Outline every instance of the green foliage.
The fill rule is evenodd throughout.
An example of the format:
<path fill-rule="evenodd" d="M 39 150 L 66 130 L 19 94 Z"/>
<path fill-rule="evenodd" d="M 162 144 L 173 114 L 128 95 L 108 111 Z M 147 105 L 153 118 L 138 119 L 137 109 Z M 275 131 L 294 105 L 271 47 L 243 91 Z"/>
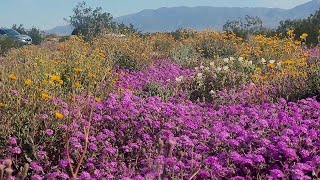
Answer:
<path fill-rule="evenodd" d="M 92 7 L 88 7 L 86 3 L 84 2 L 80 2 L 73 10 L 73 15 L 68 18 L 70 19 L 64 19 L 74 27 L 74 32 L 73 30 L 72 35 L 83 35 L 86 40 L 91 40 L 98 35 L 102 33 L 119 33 L 123 34 L 134 33 L 138 33 L 138 30 L 134 28 L 135 27 L 131 24 L 128 26 L 122 23 L 120 25 L 113 21 L 113 16 L 109 13 L 103 12 L 101 7 L 98 7 L 94 9 Z"/>
<path fill-rule="evenodd" d="M 247 84 L 250 80 L 254 72 L 254 65 L 249 62 L 245 61 L 239 61 L 232 57 L 229 58 L 217 59 L 212 60 L 209 65 L 205 66 L 196 67 L 197 74 L 190 79 L 181 83 L 182 88 L 189 96 L 189 100 L 195 101 L 212 102 L 212 98 L 214 94 L 218 91 L 226 89 L 229 90 L 229 89 L 240 88 L 242 84 Z"/>
<path fill-rule="evenodd" d="M 230 31 L 234 33 L 239 37 L 245 38 L 246 37 L 250 34 L 265 34 L 267 31 L 267 29 L 263 27 L 263 22 L 258 16 L 254 17 L 247 15 L 246 14 L 245 18 L 239 18 L 236 20 L 227 21 L 223 26 L 223 30 L 226 31 Z"/>
<path fill-rule="evenodd" d="M 32 39 L 32 44 L 38 45 L 42 43 L 41 42 L 45 41 L 44 40 L 43 36 L 41 34 L 40 30 L 34 27 L 33 26 L 30 30 L 26 30 L 21 23 L 18 27 L 15 23 L 12 27 L 12 29 L 13 29 L 20 33 L 21 34 L 29 35 Z"/>
<path fill-rule="evenodd" d="M 286 36 L 287 31 L 291 29 L 294 30 L 295 38 L 296 40 L 300 40 L 300 36 L 304 33 L 308 33 L 308 38 L 307 36 L 306 41 L 307 45 L 312 46 L 314 46 L 318 44 L 318 37 L 320 26 L 320 8 L 319 10 L 309 16 L 308 18 L 304 19 L 299 19 L 280 21 L 280 25 L 277 29 L 277 33 L 281 34 L 283 38 L 285 36 Z"/>
<path fill-rule="evenodd" d="M 174 94 L 173 88 L 167 87 L 161 87 L 163 86 L 159 83 L 155 82 L 151 82 L 146 84 L 143 90 L 145 96 L 150 97 L 157 96 L 161 98 L 162 100 L 167 101 L 170 96 L 171 98 Z"/>
<path fill-rule="evenodd" d="M 178 46 L 173 48 L 171 51 L 170 55 L 172 59 L 176 61 L 177 63 L 187 67 L 193 62 L 197 61 L 200 57 L 200 55 L 194 47 L 188 44 L 182 44 Z"/>
<path fill-rule="evenodd" d="M 141 35 L 142 33 L 131 24 L 128 26 L 123 23 L 120 23 L 116 25 L 116 32 L 122 34 L 133 34 L 133 33 Z"/>
<path fill-rule="evenodd" d="M 86 3 L 84 1 L 79 3 L 78 4 L 73 10 L 73 15 L 68 18 L 70 19 L 65 19 L 66 21 L 72 25 L 75 29 L 72 34 L 75 35 L 81 34 L 87 39 L 91 39 L 100 33 L 104 30 L 109 29 L 115 28 L 115 24 L 112 20 L 113 18 L 110 13 L 102 12 L 102 8 L 100 7 L 95 8 L 97 9 L 90 8 L 92 7 L 87 7 Z"/>
<path fill-rule="evenodd" d="M 22 47 L 23 45 L 24 44 L 20 42 L 8 37 L 4 36 L 1 36 L 0 34 L 0 55 L 3 55 L 11 49 L 14 48 Z"/>
<path fill-rule="evenodd" d="M 170 35 L 176 39 L 174 40 L 182 40 L 188 38 L 195 37 L 196 35 L 195 31 L 190 30 L 188 29 L 180 28 L 175 31 L 173 32 L 170 32 Z"/>

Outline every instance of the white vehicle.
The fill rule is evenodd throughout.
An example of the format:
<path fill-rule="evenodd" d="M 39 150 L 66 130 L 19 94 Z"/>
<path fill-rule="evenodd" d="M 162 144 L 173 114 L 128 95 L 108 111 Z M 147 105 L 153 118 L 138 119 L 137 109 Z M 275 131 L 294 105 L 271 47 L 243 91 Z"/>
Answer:
<path fill-rule="evenodd" d="M 30 36 L 18 33 L 18 32 L 13 29 L 1 28 L 0 29 L 0 35 L 6 36 L 21 42 L 28 44 L 32 44 L 32 38 Z"/>

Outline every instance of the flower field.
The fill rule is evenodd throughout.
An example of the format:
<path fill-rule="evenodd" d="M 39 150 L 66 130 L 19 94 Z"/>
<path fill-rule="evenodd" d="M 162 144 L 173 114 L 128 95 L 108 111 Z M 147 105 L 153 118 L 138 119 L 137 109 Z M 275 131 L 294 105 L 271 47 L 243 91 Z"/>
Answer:
<path fill-rule="evenodd" d="M 166 179 L 320 179 L 320 69 L 319 52 L 318 48 L 306 49 L 300 42 L 293 39 L 293 31 L 289 31 L 287 38 L 271 37 L 260 35 L 252 36 L 244 40 L 231 33 L 207 31 L 198 32 L 184 31 L 177 37 L 164 33 L 158 33 L 144 36 L 129 35 L 124 38 L 103 36 L 87 42 L 78 37 L 71 37 L 67 40 L 59 42 L 46 42 L 37 46 L 28 46 L 11 50 L 0 63 L 0 178 L 15 179 L 124 179 L 145 180 Z M 305 40 L 306 34 L 300 40 Z"/>

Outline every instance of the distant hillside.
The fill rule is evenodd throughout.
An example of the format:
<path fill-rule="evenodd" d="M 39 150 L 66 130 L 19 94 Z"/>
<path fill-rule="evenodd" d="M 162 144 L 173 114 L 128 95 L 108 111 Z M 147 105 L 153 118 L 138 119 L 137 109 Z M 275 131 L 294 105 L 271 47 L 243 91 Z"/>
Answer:
<path fill-rule="evenodd" d="M 135 27 L 144 32 L 173 31 L 179 28 L 190 28 L 198 30 L 206 28 L 212 28 L 217 30 L 221 30 L 226 21 L 245 17 L 245 15 L 256 16 L 260 17 L 263 21 L 265 26 L 271 28 L 275 28 L 281 20 L 290 19 L 295 19 L 308 17 L 311 14 L 320 8 L 320 0 L 314 0 L 295 7 L 291 9 L 267 8 L 244 8 L 234 7 L 230 8 L 222 7 L 209 7 L 205 6 L 195 7 L 185 7 L 161 8 L 154 10 L 144 10 L 140 12 L 119 17 L 114 19 L 117 22 L 127 24 L 133 24 Z M 63 32 L 68 32 L 71 34 L 70 26 L 62 26 L 57 29 L 48 30 L 51 32 L 55 32 L 59 34 L 63 34 Z"/>
<path fill-rule="evenodd" d="M 244 17 L 245 15 L 256 16 L 260 17 L 263 21 L 265 26 L 272 28 L 277 27 L 280 20 L 302 18 L 308 17 L 312 13 L 313 13 L 320 8 L 320 0 L 314 0 L 287 10 L 275 8 L 241 8 L 233 7 L 235 8 L 217 7 L 184 7 L 162 8 L 154 10 L 144 10 L 138 13 L 128 15 L 116 18 L 116 22 L 122 22 L 126 24 L 132 23 L 136 27 L 143 31 L 153 32 L 156 31 L 170 31 L 185 27 L 196 29 L 202 29 L 211 27 L 220 31 L 226 21 Z"/>
<path fill-rule="evenodd" d="M 73 31 L 73 27 L 70 25 L 67 25 L 63 26 L 58 26 L 52 29 L 44 31 L 46 32 L 44 33 L 51 34 L 55 34 L 60 36 L 71 35 L 72 31 Z"/>

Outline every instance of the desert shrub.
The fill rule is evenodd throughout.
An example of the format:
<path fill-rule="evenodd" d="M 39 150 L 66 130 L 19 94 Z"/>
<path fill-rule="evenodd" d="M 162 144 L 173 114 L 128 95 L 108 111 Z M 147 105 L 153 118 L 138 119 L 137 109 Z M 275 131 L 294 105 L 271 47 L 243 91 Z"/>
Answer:
<path fill-rule="evenodd" d="M 6 53 L 11 49 L 14 48 L 18 48 L 23 46 L 24 44 L 11 38 L 5 36 L 1 36 L 0 34 L 0 55 L 4 55 Z"/>
<path fill-rule="evenodd" d="M 0 67 L 0 109 L 1 123 L 0 140 L 1 158 L 15 154 L 3 147 L 8 145 L 7 138 L 14 135 L 24 152 L 16 154 L 17 163 L 25 162 L 29 159 L 34 160 L 38 158 L 37 152 L 41 151 L 43 143 L 47 145 L 46 149 L 52 163 L 58 163 L 57 158 L 50 155 L 63 153 L 66 141 L 65 139 L 68 134 L 63 130 L 62 126 L 72 122 L 80 120 L 80 118 L 89 118 L 90 106 L 86 104 L 89 97 L 91 102 L 99 101 L 103 98 L 107 96 L 115 82 L 115 76 L 111 73 L 112 62 L 108 59 L 98 54 L 99 51 L 83 41 L 81 38 L 73 37 L 71 39 L 62 43 L 58 43 L 56 48 L 51 49 L 46 46 L 26 46 L 9 52 Z M 46 157 L 43 161 L 47 161 Z"/>
<path fill-rule="evenodd" d="M 236 55 L 238 46 L 240 44 L 241 40 L 235 36 L 235 34 L 225 32 L 221 33 L 210 31 L 202 31 L 204 32 L 199 32 L 196 37 L 197 38 L 191 41 L 191 42 L 203 58 L 209 58 L 209 59 L 217 57 L 228 57 Z"/>
<path fill-rule="evenodd" d="M 152 51 L 154 52 L 157 57 L 169 57 L 171 49 L 175 47 L 176 43 L 175 39 L 170 35 L 165 33 L 154 33 L 149 36 L 147 41 L 149 42 L 152 47 Z"/>
<path fill-rule="evenodd" d="M 102 51 L 98 53 L 103 56 L 112 62 L 113 67 L 118 67 L 123 69 L 136 70 L 142 69 L 146 67 L 152 63 L 151 58 L 152 60 L 152 48 L 148 41 L 135 34 L 131 34 L 124 37 L 119 37 L 107 35 L 96 39 L 93 42 L 93 46 L 101 50 Z"/>
<path fill-rule="evenodd" d="M 267 60 L 278 60 L 292 58 L 298 58 L 304 55 L 301 47 L 301 43 L 300 41 L 296 41 L 290 36 L 286 38 L 282 39 L 276 36 L 268 37 L 265 36 L 267 35 L 256 35 L 254 36 L 250 36 L 246 42 L 242 43 L 239 49 L 239 51 L 240 55 L 246 59 L 253 61 L 253 63 L 259 62 L 263 58 Z"/>
<path fill-rule="evenodd" d="M 200 56 L 200 55 L 192 45 L 188 44 L 180 43 L 181 44 L 177 45 L 172 49 L 171 48 L 170 56 L 173 60 L 179 64 L 180 64 L 187 67 L 192 65 L 195 62 L 199 60 Z"/>
<path fill-rule="evenodd" d="M 143 91 L 142 96 L 149 97 L 151 97 L 156 96 L 161 98 L 162 100 L 167 101 L 170 96 L 171 98 L 174 94 L 174 91 L 172 87 L 168 87 L 162 86 L 162 84 L 161 83 L 153 82 L 148 82 L 150 83 L 146 83 L 142 91 Z"/>
<path fill-rule="evenodd" d="M 193 101 L 197 101 L 212 102 L 213 98 L 212 97 L 216 92 L 224 89 L 228 89 L 237 88 L 244 84 L 250 82 L 251 76 L 254 71 L 254 65 L 250 62 L 244 61 L 242 57 L 236 60 L 233 56 L 229 58 L 217 59 L 212 61 L 208 64 L 202 65 L 199 67 L 195 67 L 197 73 L 192 77 L 181 82 L 181 87 L 184 91 L 188 93 L 191 100 Z"/>
<path fill-rule="evenodd" d="M 319 69 L 320 71 L 319 62 L 313 59 L 309 58 L 301 58 L 297 59 L 285 60 L 284 61 L 267 63 L 261 68 L 257 68 L 258 70 L 253 77 L 256 84 L 267 87 L 269 94 L 275 99 L 280 97 L 284 98 L 289 101 L 296 101 L 303 98 L 310 97 L 317 95 L 320 91 L 320 85 L 319 87 L 320 78 Z"/>
<path fill-rule="evenodd" d="M 194 31 L 190 29 L 179 28 L 179 29 L 176 30 L 176 31 L 168 33 L 175 38 L 175 40 L 179 41 L 184 40 L 190 38 L 195 38 L 196 36 L 196 31 Z"/>
<path fill-rule="evenodd" d="M 320 10 L 318 10 L 314 13 L 309 15 L 309 17 L 302 19 L 291 19 L 293 20 L 288 19 L 283 21 L 280 21 L 280 25 L 278 27 L 276 31 L 281 37 L 285 37 L 287 35 L 287 31 L 290 30 L 295 31 L 293 32 L 297 35 L 293 38 L 298 41 L 302 38 L 300 38 L 303 34 L 307 34 L 309 35 L 305 37 L 306 43 L 305 41 L 306 45 L 311 46 L 315 46 L 319 44 L 319 28 L 320 14 Z"/>
<path fill-rule="evenodd" d="M 83 36 L 85 40 L 91 40 L 105 30 L 109 30 L 113 28 L 116 24 L 112 21 L 113 19 L 112 15 L 110 13 L 102 12 L 102 8 L 98 7 L 94 9 L 92 7 L 88 7 L 85 1 L 82 2 L 78 3 L 76 7 L 73 10 L 73 15 L 71 16 L 67 19 L 64 19 L 70 24 L 71 24 L 74 29 L 74 30 L 71 35 L 81 35 Z"/>

